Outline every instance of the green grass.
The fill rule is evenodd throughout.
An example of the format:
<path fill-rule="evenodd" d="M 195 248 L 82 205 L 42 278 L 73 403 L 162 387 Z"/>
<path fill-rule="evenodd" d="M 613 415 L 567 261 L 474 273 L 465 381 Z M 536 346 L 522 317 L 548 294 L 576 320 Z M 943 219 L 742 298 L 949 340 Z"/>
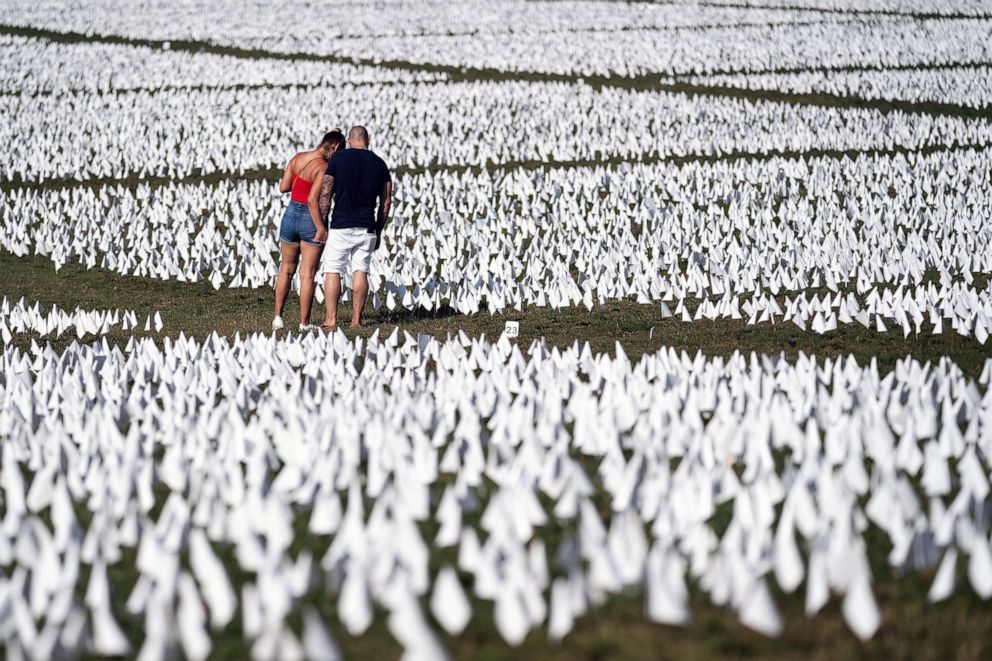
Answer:
<path fill-rule="evenodd" d="M 905 356 L 936 363 L 943 355 L 953 359 L 965 373 L 977 378 L 991 349 L 945 328 L 945 334 L 904 337 L 893 329 L 883 334 L 852 323 L 820 336 L 789 323 L 747 325 L 743 320 L 703 320 L 686 323 L 676 318 L 661 319 L 659 306 L 616 300 L 590 312 L 583 308 L 552 309 L 535 307 L 493 315 L 485 312 L 467 317 L 446 309 L 440 313 L 376 310 L 369 303 L 364 328 L 357 332 L 365 337 L 377 329 L 383 337 L 397 327 L 412 334 L 426 333 L 442 339 L 461 330 L 472 336 L 483 335 L 495 341 L 508 319 L 520 321 L 519 345 L 527 347 L 533 339 L 543 338 L 561 349 L 586 340 L 594 351 L 613 353 L 617 341 L 632 359 L 665 346 L 695 354 L 730 356 L 734 351 L 763 353 L 795 359 L 801 351 L 822 358 L 852 355 L 863 365 L 875 358 L 881 371 L 889 371 Z M 47 257 L 19 257 L 0 252 L 0 295 L 15 301 L 21 297 L 49 308 L 54 304 L 64 309 L 135 309 L 143 328 L 144 316 L 160 311 L 164 322 L 163 335 L 205 337 L 212 332 L 232 336 L 236 333 L 269 332 L 274 300 L 270 289 L 214 289 L 207 283 L 194 284 L 118 275 L 109 271 L 67 264 L 57 274 Z M 298 325 L 298 299 L 291 293 L 284 315 L 288 329 Z M 125 343 L 131 334 L 117 329 L 106 337 L 109 342 Z M 40 338 L 32 334 L 21 334 L 12 342 L 24 348 Z M 61 338 L 45 338 L 57 348 L 65 347 L 76 338 L 65 333 Z M 350 318 L 350 306 L 343 303 L 338 319 Z M 315 305 L 314 322 L 323 320 L 323 306 Z M 986 286 L 983 277 L 975 285 Z"/>
<path fill-rule="evenodd" d="M 990 18 L 990 14 L 977 14 L 973 15 L 962 12 L 949 11 L 945 13 L 907 10 L 848 6 L 836 7 L 819 7 L 808 5 L 775 2 L 771 1 L 762 4 L 756 3 L 736 3 L 708 2 L 704 0 L 698 0 L 697 4 L 704 7 L 725 8 L 736 8 L 752 10 L 765 10 L 807 12 L 851 16 L 911 18 L 919 21 L 934 20 L 977 20 Z"/>
<path fill-rule="evenodd" d="M 873 586 L 883 612 L 883 624 L 870 642 L 861 642 L 851 634 L 843 620 L 837 597 L 811 620 L 803 615 L 803 585 L 791 596 L 775 595 L 784 620 L 784 634 L 776 640 L 751 632 L 738 623 L 735 614 L 711 605 L 704 593 L 691 589 L 692 622 L 683 629 L 651 623 L 644 615 L 643 597 L 639 592 L 613 598 L 576 622 L 573 630 L 560 644 L 547 640 L 544 627 L 533 630 L 520 647 L 513 648 L 503 643 L 492 621 L 492 606 L 489 602 L 473 601 L 473 619 L 460 637 L 440 636 L 447 650 L 457 659 L 554 659 L 569 661 L 576 659 L 715 659 L 719 658 L 904 659 L 987 659 L 992 651 L 992 613 L 964 586 L 951 600 L 934 606 L 925 603 L 925 578 L 897 580 L 887 575 Z M 338 624 L 333 596 L 310 594 L 304 603 L 316 607 L 348 659 L 396 659 L 402 651 L 390 635 L 382 612 L 378 612 L 371 628 L 362 637 L 352 638 Z M 247 659 L 249 650 L 237 620 L 214 638 L 213 659 Z M 114 602 L 124 602 L 128 593 L 127 576 L 117 575 L 113 592 Z M 141 621 L 119 616 L 129 627 L 127 632 L 134 642 L 140 642 Z M 291 626 L 299 636 L 301 629 L 297 618 L 290 617 Z"/>

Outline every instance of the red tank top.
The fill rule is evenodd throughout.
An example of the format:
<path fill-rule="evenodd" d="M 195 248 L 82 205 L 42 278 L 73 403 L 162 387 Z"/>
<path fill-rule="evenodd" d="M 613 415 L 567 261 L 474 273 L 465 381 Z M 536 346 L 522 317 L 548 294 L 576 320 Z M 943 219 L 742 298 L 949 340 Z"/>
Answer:
<path fill-rule="evenodd" d="M 295 176 L 292 188 L 291 197 L 292 201 L 298 202 L 306 204 L 314 182 L 307 181 Z"/>
<path fill-rule="evenodd" d="M 313 181 L 308 181 L 294 174 L 293 183 L 291 193 L 291 200 L 297 202 L 306 204 L 313 185 Z M 308 165 L 314 160 L 320 157 L 316 157 L 306 163 L 301 170 L 305 170 Z"/>

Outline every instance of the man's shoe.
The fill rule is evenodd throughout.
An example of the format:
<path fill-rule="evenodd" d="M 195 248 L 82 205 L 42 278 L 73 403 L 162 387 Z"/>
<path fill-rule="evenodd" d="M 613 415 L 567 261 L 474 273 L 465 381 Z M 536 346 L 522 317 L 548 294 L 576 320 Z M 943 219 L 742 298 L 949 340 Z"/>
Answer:
<path fill-rule="evenodd" d="M 281 316 L 274 316 L 272 323 L 272 328 L 273 332 L 283 330 L 285 326 L 284 322 Z"/>
<path fill-rule="evenodd" d="M 312 332 L 316 327 L 312 324 L 300 324 L 298 330 L 300 332 Z"/>

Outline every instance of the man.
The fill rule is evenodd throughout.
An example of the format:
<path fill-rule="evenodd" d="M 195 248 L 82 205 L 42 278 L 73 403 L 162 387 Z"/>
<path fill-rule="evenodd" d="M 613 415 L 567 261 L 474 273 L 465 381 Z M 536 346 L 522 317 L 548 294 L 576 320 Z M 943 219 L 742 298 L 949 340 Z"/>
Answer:
<path fill-rule="evenodd" d="M 353 274 L 353 308 L 351 329 L 361 326 L 362 313 L 368 293 L 368 273 L 372 254 L 379 244 L 379 237 L 388 221 L 391 202 L 392 185 L 390 172 L 382 159 L 369 150 L 370 140 L 367 130 L 361 126 L 355 126 L 348 132 L 348 148 L 335 154 L 329 161 L 321 186 L 312 188 L 307 202 L 313 210 L 315 206 L 322 218 L 326 218 L 333 194 L 334 206 L 320 269 L 325 276 L 324 286 L 326 313 L 323 330 L 333 332 L 337 326 L 337 306 L 342 288 L 342 276 L 349 272 Z"/>

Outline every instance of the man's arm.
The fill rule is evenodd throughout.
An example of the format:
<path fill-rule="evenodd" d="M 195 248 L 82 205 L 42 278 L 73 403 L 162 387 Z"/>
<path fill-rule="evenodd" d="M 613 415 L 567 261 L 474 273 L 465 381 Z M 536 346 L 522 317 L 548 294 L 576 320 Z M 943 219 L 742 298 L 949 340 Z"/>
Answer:
<path fill-rule="evenodd" d="M 329 215 L 331 204 L 331 200 L 334 187 L 334 177 L 325 174 L 323 178 L 318 203 L 320 213 L 326 224 Z"/>
<path fill-rule="evenodd" d="M 380 194 L 379 199 L 379 206 L 377 214 L 377 232 L 381 233 L 385 227 L 389 220 L 389 215 L 391 204 L 392 182 L 386 181 Z"/>
<path fill-rule="evenodd" d="M 387 180 L 384 184 L 379 197 L 379 207 L 377 211 L 376 222 L 376 240 L 374 250 L 378 250 L 381 245 L 381 239 L 382 233 L 389 220 L 389 213 L 391 206 L 391 200 L 392 184 L 391 180 Z"/>
<path fill-rule="evenodd" d="M 333 177 L 325 174 L 322 179 L 321 186 L 312 186 L 308 198 L 308 208 L 313 222 L 317 230 L 313 241 L 321 243 L 326 242 L 327 234 L 326 221 L 330 205 L 330 200 L 334 182 Z"/>

